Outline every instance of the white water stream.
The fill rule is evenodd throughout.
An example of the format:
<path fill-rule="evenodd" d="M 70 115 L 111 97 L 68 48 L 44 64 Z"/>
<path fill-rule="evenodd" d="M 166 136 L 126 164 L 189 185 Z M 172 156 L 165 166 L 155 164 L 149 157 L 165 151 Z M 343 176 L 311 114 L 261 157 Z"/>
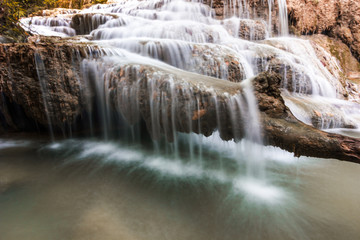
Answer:
<path fill-rule="evenodd" d="M 89 126 L 92 133 L 99 123 L 104 139 L 110 139 L 113 125 L 118 125 L 119 117 L 112 116 L 111 104 L 113 97 L 110 90 L 117 70 L 122 67 L 120 75 L 133 79 L 134 83 L 130 85 L 120 81 L 121 89 L 116 96 L 116 107 L 119 114 L 132 128 L 139 118 L 139 95 L 142 83 L 139 74 L 145 66 L 154 70 L 147 82 L 147 88 L 149 99 L 151 124 L 148 128 L 152 137 L 155 141 L 155 149 L 159 149 L 159 142 L 163 136 L 169 141 L 175 158 L 179 156 L 176 121 L 180 112 L 184 111 L 184 116 L 189 119 L 187 123 L 181 123 L 190 133 L 195 129 L 201 129 L 200 120 L 194 125 L 192 113 L 196 111 L 200 114 L 202 101 L 195 93 L 197 88 L 207 91 L 214 99 L 218 115 L 221 111 L 217 90 L 213 89 L 212 85 L 216 80 L 211 77 L 240 82 L 244 88 L 243 96 L 230 94 L 221 96 L 232 111 L 231 121 L 235 139 L 240 139 L 242 134 L 237 129 L 244 129 L 246 139 L 261 145 L 261 130 L 257 115 L 257 108 L 250 78 L 263 71 L 272 70 L 283 75 L 284 96 L 287 104 L 297 118 L 306 123 L 322 129 L 359 128 L 359 105 L 341 100 L 345 90 L 336 77 L 329 72 L 318 58 L 310 41 L 292 37 L 265 38 L 273 34 L 265 32 L 271 27 L 266 27 L 265 21 L 261 24 L 248 18 L 248 3 L 244 1 L 229 1 L 224 9 L 234 11 L 223 15 L 231 17 L 220 20 L 215 19 L 214 10 L 209 6 L 196 1 L 170 0 L 149 0 L 145 1 L 130 0 L 109 4 L 99 4 L 83 10 L 69 13 L 62 10 L 55 15 L 21 19 L 22 24 L 35 34 L 67 37 L 80 36 L 69 41 L 89 43 L 88 56 L 81 64 L 83 80 L 84 97 L 89 98 L 86 89 L 93 88 L 97 97 L 96 104 L 92 104 L 91 95 L 88 100 Z M 288 36 L 287 10 L 286 1 L 278 0 L 279 36 Z M 249 171 L 262 179 L 265 175 L 265 163 L 252 160 L 248 164 Z M 263 30 L 260 40 L 254 41 L 252 37 L 259 27 Z M 194 158 L 193 140 L 189 138 L 189 154 Z M 250 159 L 262 159 L 255 148 Z M 225 128 L 218 117 L 217 126 L 221 133 Z M 242 31 L 249 31 L 250 39 L 242 39 Z M 272 12 L 274 1 L 268 1 L 269 12 Z M 186 107 L 179 99 L 184 97 L 189 100 Z M 43 87 L 44 101 L 46 104 L 47 89 Z M 241 29 L 240 24 L 247 24 L 248 29 Z M 239 70 L 235 73 L 230 73 L 234 67 Z M 338 67 L 336 61 L 332 59 L 334 67 Z M 41 58 L 35 61 L 41 65 Z M 268 26 L 273 21 L 269 17 Z M 97 114 L 97 120 L 91 116 Z M 164 79 L 168 87 L 164 87 Z"/>
<path fill-rule="evenodd" d="M 119 141 L 107 141 L 95 139 L 71 139 L 47 143 L 43 140 L 24 136 L 13 139 L 0 139 L 0 237 L 5 240 L 24 238 L 31 240 L 62 239 L 122 239 L 126 240 L 133 239 L 199 239 L 227 240 L 236 239 L 317 239 L 321 240 L 358 239 L 360 235 L 358 226 L 360 206 L 359 185 L 359 165 L 330 159 L 296 158 L 290 153 L 271 147 L 261 147 L 268 166 L 268 182 L 248 177 L 244 170 L 245 160 L 248 156 L 249 144 L 224 141 L 216 134 L 210 137 L 199 139 L 193 134 L 194 145 L 197 149 L 201 141 L 204 160 L 203 165 L 185 157 L 181 161 L 165 154 L 156 154 L 149 148 L 139 145 L 129 145 Z M 179 142 L 187 142 L 188 136 L 179 137 Z M 179 150 L 187 152 L 186 145 Z M 222 160 L 216 157 L 222 155 Z"/>
<path fill-rule="evenodd" d="M 283 85 L 286 103 L 297 118 L 306 123 L 319 128 L 345 128 L 360 129 L 360 105 L 341 99 L 344 89 L 317 57 L 310 41 L 288 36 L 286 0 L 278 0 L 280 27 L 278 37 L 268 38 L 277 35 L 270 32 L 271 15 L 259 23 L 249 18 L 248 2 L 244 0 L 226 2 L 231 8 L 223 8 L 229 18 L 217 20 L 211 7 L 196 1 L 166 0 L 149 0 L 145 1 L 129 0 L 111 4 L 98 5 L 76 12 L 22 19 L 26 28 L 36 34 L 50 36 L 59 36 L 70 41 L 88 43 L 88 57 L 80 62 L 83 94 L 88 104 L 87 124 L 93 137 L 100 130 L 103 140 L 70 140 L 46 144 L 38 152 L 55 154 L 65 164 L 85 164 L 94 161 L 102 166 L 115 165 L 130 175 L 150 177 L 155 184 L 176 187 L 184 182 L 215 182 L 214 186 L 220 186 L 230 190 L 221 202 L 228 207 L 239 206 L 218 222 L 222 230 L 213 235 L 213 239 L 234 239 L 241 236 L 245 239 L 315 239 L 335 239 L 339 237 L 360 236 L 353 222 L 359 218 L 338 206 L 335 211 L 330 204 L 340 204 L 339 190 L 335 187 L 326 192 L 326 182 L 332 180 L 332 174 L 317 176 L 305 173 L 313 170 L 317 175 L 324 172 L 315 168 L 323 166 L 333 169 L 335 164 L 326 160 L 319 165 L 312 165 L 315 160 L 302 157 L 303 167 L 297 167 L 298 160 L 282 150 L 262 147 L 261 130 L 258 117 L 258 110 L 252 88 L 251 78 L 266 70 L 277 71 L 284 76 Z M 195 92 L 199 89 L 209 94 L 216 107 L 217 117 L 217 131 L 209 138 L 199 134 L 184 134 L 178 132 L 177 120 L 180 116 L 189 120 L 182 123 L 189 132 L 201 128 L 201 122 L 193 119 L 193 113 L 201 114 L 202 100 Z M 139 110 L 142 99 L 138 98 L 143 82 L 140 77 L 142 70 L 153 69 L 146 82 L 151 124 L 147 129 L 153 140 L 149 146 L 144 129 L 136 124 L 140 116 Z M 224 142 L 218 135 L 227 127 L 221 124 L 223 104 L 219 99 L 224 99 L 225 105 L 232 110 L 230 116 L 235 141 Z M 129 235 L 118 239 L 169 239 L 177 239 L 176 234 L 179 230 L 160 231 L 164 236 L 151 235 L 148 230 L 143 230 L 145 238 L 137 237 L 125 226 Z M 221 82 L 235 79 L 244 89 L 243 94 L 220 92 Z M 181 236 L 185 239 L 209 239 L 205 229 L 210 229 L 210 224 L 201 229 L 198 233 L 203 235 Z M 120 90 L 114 98 L 110 90 L 114 85 L 113 77 L 117 74 L 122 75 L 119 82 Z M 349 186 L 350 203 L 355 211 L 359 211 L 359 206 L 353 191 Z M 242 23 L 249 26 L 248 38 L 242 39 L 238 29 Z M 40 57 L 37 61 L 40 79 L 45 81 L 46 75 Z M 345 233 L 338 233 L 334 230 L 340 221 L 347 221 Z M 95 90 L 96 98 L 95 105 L 87 93 L 87 89 Z M 254 37 L 258 27 L 263 29 L 263 38 Z M 126 144 L 109 141 L 119 135 Z M 336 195 L 334 202 L 327 202 L 327 194 Z M 126 126 L 119 132 L 114 133 L 113 126 Z M 42 90 L 45 104 L 48 94 L 45 86 Z M 115 98 L 116 113 L 114 117 L 111 101 Z M 157 220 L 160 225 L 166 223 L 162 214 Z M 274 1 L 268 1 L 269 13 L 274 7 Z M 192 232 L 191 228 L 181 225 L 180 230 Z M 130 86 L 121 78 L 134 80 Z M 234 75 L 230 71 L 234 65 L 238 72 Z M 343 176 L 342 181 L 348 185 L 349 178 Z M 226 227 L 231 229 L 226 237 Z M 12 233 L 4 230 L 9 236 L 13 237 Z M 131 221 L 136 221 L 136 216 L 132 216 Z M 191 100 L 180 102 L 180 98 Z M 238 141 L 244 135 L 246 140 Z M 356 175 L 348 169 L 352 177 Z M 175 209 L 181 212 L 182 206 Z M 308 194 L 312 200 L 305 199 Z M 355 180 L 354 188 L 359 184 Z"/>
<path fill-rule="evenodd" d="M 71 14 L 61 11 L 58 15 L 22 19 L 22 23 L 30 30 L 41 35 L 49 35 L 67 37 L 87 33 L 76 40 L 90 43 L 103 47 L 102 56 L 130 56 L 132 64 L 148 62 L 139 56 L 156 59 L 178 68 L 188 71 L 223 79 L 229 79 L 229 61 L 235 62 L 239 67 L 241 74 L 237 76 L 238 81 L 249 78 L 262 71 L 269 70 L 280 71 L 284 76 L 283 84 L 284 88 L 296 93 L 306 94 L 310 99 L 314 96 L 321 96 L 333 99 L 340 97 L 346 91 L 335 76 L 328 71 L 317 57 L 313 48 L 309 41 L 290 37 L 272 38 L 261 41 L 251 41 L 239 38 L 239 23 L 245 20 L 249 27 L 250 35 L 258 26 L 255 21 L 233 12 L 231 18 L 220 20 L 215 20 L 213 10 L 208 6 L 194 1 L 190 2 L 180 0 L 168 1 L 141 1 L 129 0 L 107 5 L 96 5 L 90 8 Z M 287 14 L 286 1 L 277 1 L 279 11 L 280 35 L 284 36 L 288 34 Z M 229 1 L 229 6 L 237 6 L 233 10 L 246 12 L 249 4 L 245 1 Z M 263 38 L 272 34 L 266 33 L 268 27 L 261 25 L 264 29 Z M 296 107 L 292 109 L 297 117 L 301 114 Z M 269 9 L 273 8 L 274 1 L 269 1 Z M 156 66 L 161 63 L 154 61 L 150 63 Z M 105 73 L 98 73 L 100 79 Z M 346 114 L 339 118 L 347 118 Z M 131 56 L 128 52 L 137 54 Z M 333 126 L 342 125 L 338 123 Z"/>

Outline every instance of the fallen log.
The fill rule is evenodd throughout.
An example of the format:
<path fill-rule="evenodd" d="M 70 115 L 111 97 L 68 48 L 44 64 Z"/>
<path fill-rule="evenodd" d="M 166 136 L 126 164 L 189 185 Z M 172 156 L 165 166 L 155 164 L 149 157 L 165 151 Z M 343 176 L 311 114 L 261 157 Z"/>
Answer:
<path fill-rule="evenodd" d="M 353 162 L 360 163 L 360 139 L 353 138 L 337 134 L 329 133 L 325 132 L 303 123 L 294 117 L 290 110 L 285 104 L 281 94 L 280 87 L 281 77 L 277 74 L 264 72 L 257 76 L 253 81 L 260 110 L 262 113 L 262 119 L 264 134 L 265 144 L 276 146 L 288 151 L 293 152 L 295 156 L 306 156 L 326 158 L 334 158 Z"/>

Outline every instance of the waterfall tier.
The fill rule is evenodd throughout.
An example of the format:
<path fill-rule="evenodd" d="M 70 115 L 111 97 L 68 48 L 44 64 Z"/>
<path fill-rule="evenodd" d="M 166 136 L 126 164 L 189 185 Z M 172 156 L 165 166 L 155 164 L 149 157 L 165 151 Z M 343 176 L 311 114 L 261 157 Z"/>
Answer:
<path fill-rule="evenodd" d="M 261 144 L 263 134 L 261 128 L 264 124 L 264 118 L 260 118 L 257 108 L 271 117 L 293 119 L 292 114 L 286 111 L 281 95 L 275 94 L 276 100 L 261 96 L 270 92 L 251 91 L 254 77 L 262 73 L 280 76 L 273 87 L 282 88 L 287 105 L 297 118 L 312 126 L 323 129 L 341 128 L 359 128 L 357 113 L 350 117 L 348 111 L 358 112 L 359 104 L 343 104 L 352 94 L 347 82 L 339 80 L 341 68 L 335 59 L 320 46 L 309 40 L 283 36 L 287 34 L 286 1 L 277 1 L 280 20 L 279 37 L 273 38 L 272 19 L 253 20 L 249 14 L 249 4 L 245 1 L 227 3 L 228 8 L 236 11 L 225 12 L 222 19 L 217 18 L 216 7 L 212 4 L 178 0 L 168 1 L 138 1 L 132 0 L 109 4 L 101 4 L 79 11 L 53 11 L 57 13 L 20 20 L 26 29 L 34 34 L 60 37 L 64 43 L 76 46 L 74 51 L 68 51 L 66 56 L 54 50 L 55 56 L 61 56 L 69 66 L 64 67 L 63 72 L 49 68 L 48 55 L 38 49 L 34 52 L 36 75 L 39 80 L 43 112 L 37 112 L 32 105 L 22 99 L 17 101 L 33 108 L 34 113 L 27 113 L 33 118 L 37 119 L 51 130 L 53 125 L 61 128 L 64 133 L 72 132 L 75 123 L 84 122 L 94 133 L 99 126 L 105 139 L 111 135 L 111 128 L 121 119 L 131 126 L 144 121 L 153 139 L 158 140 L 164 137 L 169 141 L 175 141 L 177 132 L 194 132 L 206 135 L 218 130 L 222 138 L 238 140 L 245 137 Z M 268 142 L 299 153 L 292 145 L 280 143 L 272 137 L 267 136 Z M 76 96 L 63 97 L 52 94 L 57 87 Z M 59 83 L 50 84 L 52 76 L 60 76 L 72 89 Z M 320 98 L 327 105 L 326 109 L 305 102 L 313 102 Z M 269 14 L 274 8 L 274 1 L 268 1 Z M 336 110 L 340 117 L 332 117 L 327 112 Z M 351 111 L 341 110 L 351 106 Z M 277 103 L 272 110 L 269 105 Z M 64 69 L 72 69 L 72 74 Z"/>

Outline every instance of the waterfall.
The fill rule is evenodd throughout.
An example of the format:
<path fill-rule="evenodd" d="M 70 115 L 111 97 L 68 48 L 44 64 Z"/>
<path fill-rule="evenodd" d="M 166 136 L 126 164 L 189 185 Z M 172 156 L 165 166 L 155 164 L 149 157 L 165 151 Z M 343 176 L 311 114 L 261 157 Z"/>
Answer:
<path fill-rule="evenodd" d="M 45 114 L 51 139 L 53 141 L 54 141 L 53 122 L 50 116 L 50 111 L 53 112 L 53 110 L 50 105 L 49 102 L 50 93 L 47 84 L 47 75 L 43 60 L 42 59 L 41 55 L 39 53 L 35 52 L 34 57 L 35 55 L 35 64 L 39 82 L 41 91 Z"/>
<path fill-rule="evenodd" d="M 279 15 L 280 31 L 279 31 L 281 36 L 287 36 L 289 33 L 288 24 L 288 20 L 287 5 L 286 0 L 277 0 L 278 4 L 279 11 Z"/>
<path fill-rule="evenodd" d="M 88 56 L 79 63 L 81 71 L 81 95 L 85 104 L 86 112 L 82 117 L 84 126 L 89 126 L 92 135 L 100 133 L 105 140 L 120 136 L 142 142 L 141 138 L 151 137 L 156 154 L 165 152 L 178 160 L 185 158 L 202 166 L 203 162 L 203 139 L 215 133 L 222 139 L 234 141 L 235 152 L 241 150 L 237 156 L 240 166 L 246 158 L 246 167 L 249 177 L 265 180 L 266 166 L 261 148 L 263 144 L 261 122 L 252 84 L 252 78 L 264 71 L 276 72 L 282 76 L 283 93 L 287 104 L 299 119 L 318 128 L 356 127 L 356 116 L 349 119 L 345 116 L 339 119 L 325 113 L 323 109 L 318 110 L 312 109 L 320 118 L 304 114 L 304 109 L 309 106 L 304 103 L 301 107 L 298 99 L 324 99 L 330 105 L 327 109 L 339 109 L 334 107 L 343 88 L 334 75 L 328 71 L 317 57 L 315 50 L 309 41 L 288 36 L 287 6 L 285 0 L 278 0 L 279 37 L 269 38 L 272 34 L 271 22 L 273 17 L 274 1 L 268 0 L 268 19 L 249 20 L 251 10 L 247 1 L 243 0 L 227 2 L 225 18 L 221 20 L 217 19 L 212 0 L 209 5 L 196 1 L 169 0 L 165 1 L 157 0 L 138 1 L 131 0 L 108 4 L 101 4 L 76 12 L 61 12 L 56 16 L 44 16 L 24 19 L 20 20 L 26 28 L 36 34 L 51 36 L 60 36 L 71 41 L 89 46 L 87 50 Z M 46 81 L 43 75 L 44 67 L 38 56 L 36 62 L 43 93 L 45 108 L 50 108 L 46 104 Z M 216 114 L 211 123 L 207 115 Z M 47 120 L 51 128 L 51 119 Z M 90 46 L 96 46 L 96 51 Z M 145 127 L 148 133 L 144 133 Z"/>
<path fill-rule="evenodd" d="M 297 37 L 289 35 L 286 0 L 200 0 L 111 0 L 112 4 L 97 4 L 82 10 L 53 9 L 43 12 L 42 16 L 21 19 L 23 27 L 32 33 L 28 43 L 11 43 L 0 49 L 2 64 L 0 84 L 0 134 L 4 131 L 2 124 L 12 130 L 20 120 L 29 121 L 29 130 L 40 129 L 40 133 L 7 133 L 0 136 L 0 239 L 125 239 L 170 240 L 283 239 L 360 239 L 360 165 L 345 161 L 358 161 L 356 139 L 329 133 L 325 131 L 360 137 L 360 104 L 347 99 L 348 90 L 337 59 L 308 36 Z M 297 157 L 305 154 L 329 158 Z M 45 138 L 48 131 L 52 140 Z"/>
<path fill-rule="evenodd" d="M 274 0 L 268 0 L 268 30 L 271 35 L 272 29 L 272 7 L 274 3 Z"/>

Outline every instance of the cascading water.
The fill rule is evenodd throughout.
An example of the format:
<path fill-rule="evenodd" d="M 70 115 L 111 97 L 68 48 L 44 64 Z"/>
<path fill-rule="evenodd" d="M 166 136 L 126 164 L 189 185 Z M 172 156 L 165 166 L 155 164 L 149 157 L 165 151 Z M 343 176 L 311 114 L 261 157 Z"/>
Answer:
<path fill-rule="evenodd" d="M 99 173 L 90 169 L 94 177 L 104 171 L 119 169 L 140 182 L 144 180 L 155 185 L 150 186 L 152 194 L 179 187 L 201 185 L 210 190 L 210 194 L 215 200 L 203 196 L 199 199 L 210 206 L 197 206 L 193 208 L 205 209 L 222 204 L 230 206 L 221 217 L 220 223 L 216 221 L 213 239 L 234 239 L 240 236 L 245 239 L 311 239 L 318 229 L 327 230 L 338 225 L 328 220 L 328 215 L 322 216 L 317 208 L 308 203 L 302 192 L 317 192 L 317 186 L 309 187 L 301 182 L 311 181 L 312 176 L 306 175 L 311 161 L 303 157 L 304 164 L 297 168 L 297 160 L 284 151 L 263 146 L 261 120 L 252 83 L 253 77 L 264 71 L 273 71 L 281 74 L 284 98 L 296 117 L 306 123 L 320 128 L 359 127 L 360 106 L 336 98 L 342 95 L 343 88 L 317 57 L 311 43 L 307 40 L 288 37 L 287 9 L 285 0 L 278 0 L 279 38 L 270 38 L 274 1 L 268 0 L 269 19 L 251 20 L 249 2 L 244 0 L 226 2 L 227 6 L 223 8 L 225 19 L 216 19 L 212 1 L 207 5 L 197 1 L 165 0 L 151 0 L 143 1 L 129 0 L 108 4 L 100 4 L 80 11 L 70 12 L 61 11 L 58 15 L 29 18 L 20 20 L 26 29 L 40 35 L 61 36 L 66 40 L 85 45 L 85 58 L 81 61 L 77 56 L 81 54 L 74 49 L 74 64 L 79 64 L 80 74 L 79 85 L 86 107 L 79 124 L 89 127 L 89 140 L 70 139 L 43 145 L 39 151 L 43 156 L 56 155 L 65 167 L 75 165 L 87 168 L 83 162 L 97 162 Z M 46 73 L 40 56 L 36 55 L 36 62 L 45 109 L 49 108 L 47 101 Z M 166 232 L 161 236 L 148 234 L 145 239 L 179 238 L 175 233 L 184 232 L 181 228 L 190 229 L 190 225 L 184 225 L 170 233 Z M 205 232 L 203 236 L 181 236 L 180 239 L 210 239 Z M 180 197 L 186 203 L 188 194 L 174 193 L 174 198 Z M 217 225 L 230 231 L 218 236 Z M 80 225 L 92 218 L 92 213 L 80 220 Z M 357 230 L 349 229 L 349 236 L 359 236 Z M 330 231 L 323 239 L 340 236 Z M 166 219 L 157 219 L 164 224 L 174 217 L 169 215 Z M 175 201 L 169 205 L 171 210 L 173 204 L 182 209 L 182 204 Z M 215 117 L 207 119 L 207 111 L 214 113 Z M 105 178 L 116 185 L 122 181 Z M 120 199 L 106 192 L 106 198 Z M 207 223 L 208 212 L 200 219 Z M 224 198 L 217 196 L 228 190 Z M 124 236 L 115 236 L 119 239 L 131 239 Z M 326 177 L 318 177 L 322 181 L 329 181 Z M 129 237 L 139 234 L 129 231 Z M 313 101 L 322 101 L 319 105 L 314 105 Z M 324 192 L 320 199 L 328 199 Z M 25 147 L 14 140 L 16 146 Z M 133 204 L 130 213 L 136 208 Z M 119 223 L 116 217 L 113 222 Z"/>
<path fill-rule="evenodd" d="M 286 0 L 277 0 L 278 4 L 279 11 L 279 15 L 280 31 L 280 35 L 285 36 L 286 36 L 289 34 L 288 25 L 288 18 L 287 7 Z"/>
<path fill-rule="evenodd" d="M 54 134 L 52 126 L 52 121 L 50 117 L 49 116 L 49 112 L 51 107 L 49 104 L 48 98 L 49 96 L 49 92 L 46 81 L 47 74 L 46 71 L 43 61 L 40 55 L 41 54 L 35 53 L 35 61 L 38 77 L 40 84 L 40 89 L 41 87 L 43 101 L 45 112 L 47 119 L 51 140 L 54 140 Z"/>
<path fill-rule="evenodd" d="M 107 139 L 114 118 L 111 114 L 111 82 L 116 68 L 124 68 L 124 65 L 149 65 L 170 71 L 167 81 L 171 83 L 172 75 L 180 73 L 166 64 L 185 71 L 236 82 L 240 82 L 266 70 L 274 71 L 283 75 L 284 95 L 288 105 L 297 117 L 307 123 L 315 126 L 315 120 L 309 121 L 301 112 L 302 106 L 288 100 L 298 96 L 310 98 L 319 96 L 334 99 L 342 94 L 343 88 L 317 57 L 309 41 L 295 38 L 265 38 L 271 33 L 266 33 L 272 23 L 271 17 L 274 1 L 268 1 L 269 11 L 268 27 L 250 19 L 244 20 L 249 17 L 249 3 L 245 1 L 229 1 L 223 11 L 231 10 L 231 14 L 227 13 L 223 16 L 233 16 L 229 19 L 219 20 L 214 18 L 214 10 L 208 6 L 197 2 L 175 1 L 121 1 L 117 3 L 99 5 L 71 14 L 66 13 L 53 16 L 23 19 L 22 23 L 32 32 L 47 35 L 73 36 L 77 34 L 85 34 L 78 41 L 89 42 L 100 47 L 100 55 L 83 61 L 82 66 L 85 85 L 91 85 L 98 96 L 95 106 L 89 98 L 88 112 L 99 114 L 98 120 Z M 151 123 L 149 127 L 153 139 L 160 139 L 162 134 L 172 137 L 168 140 L 177 142 L 175 135 L 178 127 L 174 121 L 174 111 L 169 119 L 157 114 L 162 112 L 162 104 L 167 104 L 173 108 L 177 101 L 173 90 L 165 90 L 169 93 L 157 92 L 156 80 L 148 79 L 148 85 Z M 242 117 L 249 115 L 250 119 L 243 119 L 245 129 L 255 129 L 247 126 L 247 122 L 253 122 L 259 125 L 255 120 L 253 111 L 257 107 L 246 86 L 244 90 L 247 99 L 246 104 L 252 104 L 246 107 L 238 107 Z M 287 10 L 286 1 L 278 0 L 279 36 L 288 36 Z M 328 114 L 313 110 L 323 124 L 317 124 L 316 127 L 331 128 L 349 125 L 337 122 L 337 118 L 325 119 Z M 131 99 L 137 97 L 140 85 L 132 84 L 125 88 L 127 92 L 122 97 L 126 96 L 126 100 L 132 102 L 131 106 L 136 112 L 139 108 L 139 101 Z M 198 123 L 193 123 L 190 112 L 200 108 L 199 104 L 188 103 L 187 111 L 188 124 L 180 126 L 186 128 L 186 132 L 192 132 L 194 125 L 197 129 Z M 250 41 L 241 38 L 245 30 L 250 37 L 257 33 L 257 41 Z M 191 96 L 193 86 L 182 86 L 180 87 Z M 352 122 L 347 117 L 345 111 L 340 118 L 342 122 Z M 253 138 L 248 134 L 244 134 L 250 139 L 261 144 L 259 137 Z M 136 74 L 125 73 L 135 77 L 134 82 L 138 81 Z M 171 104 L 165 101 L 171 94 Z M 124 106 L 117 109 L 123 115 Z M 228 104 L 234 102 L 229 95 Z M 231 123 L 236 124 L 238 115 Z M 134 124 L 133 117 L 131 117 L 130 125 Z M 241 24 L 247 24 L 245 28 L 241 28 Z M 94 128 L 91 116 L 90 125 Z M 161 61 L 150 61 L 149 58 Z M 84 90 L 90 86 L 82 86 Z M 156 79 L 157 74 L 151 75 Z M 218 129 L 222 128 L 218 122 Z M 191 156 L 193 151 L 190 146 Z M 195 103 L 200 99 L 194 99 Z"/>
<path fill-rule="evenodd" d="M 278 21 L 279 27 L 278 32 L 280 36 L 288 36 L 289 32 L 288 24 L 288 20 L 287 5 L 286 0 L 275 0 L 277 1 L 278 9 Z M 272 11 L 274 7 L 274 0 L 267 0 L 268 6 L 268 30 L 271 34 L 272 30 L 272 20 L 273 18 L 272 13 L 273 15 Z"/>
<path fill-rule="evenodd" d="M 82 74 L 84 78 L 82 89 L 92 89 L 97 97 L 95 101 L 91 99 L 91 94 L 84 92 L 83 96 L 89 96 L 88 103 L 89 123 L 93 133 L 97 123 L 101 125 L 103 135 L 107 140 L 111 134 L 111 127 L 121 118 L 134 129 L 134 125 L 140 118 L 141 106 L 146 102 L 150 108 L 148 128 L 157 149 L 162 136 L 169 142 L 175 157 L 179 156 L 177 131 L 194 132 L 202 134 L 201 122 L 193 120 L 200 118 L 202 101 L 199 97 L 194 97 L 194 88 L 205 90 L 200 86 L 209 81 L 204 75 L 235 82 L 242 82 L 243 92 L 220 97 L 230 108 L 234 140 L 239 141 L 243 136 L 251 142 L 262 145 L 256 102 L 252 90 L 250 78 L 263 71 L 268 70 L 278 72 L 283 75 L 284 95 L 288 105 L 297 117 L 306 123 L 314 125 L 316 121 L 323 122 L 315 127 L 330 128 L 350 125 L 338 123 L 336 117 L 329 120 L 323 119 L 324 113 L 320 113 L 320 120 L 316 120 L 302 114 L 301 105 L 296 105 L 291 99 L 300 96 L 311 98 L 318 96 L 335 99 L 342 89 L 337 80 L 323 65 L 317 57 L 309 41 L 292 38 L 265 38 L 271 34 L 271 18 L 274 1 L 268 1 L 269 11 L 268 27 L 250 19 L 243 20 L 249 16 L 248 1 L 231 1 L 222 9 L 233 12 L 223 14 L 232 18 L 216 21 L 214 11 L 211 7 L 201 3 L 176 0 L 171 1 L 122 1 L 112 4 L 97 5 L 73 14 L 60 14 L 56 16 L 30 18 L 21 20 L 28 30 L 44 35 L 69 36 L 86 33 L 78 41 L 94 44 L 100 48 L 94 56 L 90 56 L 82 62 Z M 278 0 L 279 36 L 288 36 L 287 10 L 286 1 Z M 258 154 L 258 150 L 253 151 L 257 153 L 249 158 L 249 172 L 263 179 L 265 163 L 256 161 L 262 158 Z M 202 75 L 201 81 L 185 84 L 178 81 L 178 76 L 190 79 L 200 77 L 196 75 L 188 75 L 189 72 Z M 222 114 L 216 91 L 209 90 L 218 114 Z M 115 90 L 117 86 L 114 78 L 120 68 L 120 80 L 130 78 L 131 82 L 121 81 L 121 91 Z M 189 134 L 189 155 L 194 158 L 193 139 Z M 142 79 L 138 72 L 144 71 L 142 66 L 150 67 L 145 71 L 154 72 Z M 225 128 L 219 116 L 217 126 L 221 136 Z M 254 36 L 254 31 L 258 41 L 247 41 L 240 36 Z M 147 93 L 143 96 L 148 100 L 139 100 L 139 96 L 145 84 Z M 178 122 L 178 112 L 182 112 L 185 120 Z M 345 113 L 340 119 L 344 122 L 354 122 L 350 120 L 342 120 L 348 118 Z M 116 105 L 116 110 L 120 116 L 114 116 L 112 105 Z M 185 103 L 179 104 L 180 98 L 190 100 Z M 96 120 L 92 119 L 94 114 L 98 116 Z M 246 28 L 241 28 L 241 24 L 246 24 Z M 163 85 L 168 87 L 159 89 Z"/>

